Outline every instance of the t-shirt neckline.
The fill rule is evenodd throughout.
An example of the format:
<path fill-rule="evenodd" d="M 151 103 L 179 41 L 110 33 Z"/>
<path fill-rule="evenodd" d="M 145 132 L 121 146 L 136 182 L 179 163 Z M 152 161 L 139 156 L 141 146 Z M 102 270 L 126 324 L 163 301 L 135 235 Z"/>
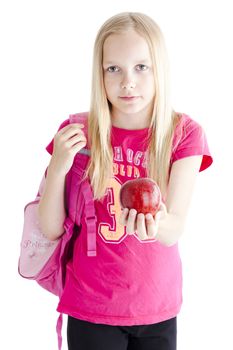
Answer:
<path fill-rule="evenodd" d="M 149 130 L 149 127 L 144 128 L 140 129 L 128 129 L 122 128 L 112 125 L 112 130 L 113 130 L 123 133 L 141 133 L 145 132 Z"/>

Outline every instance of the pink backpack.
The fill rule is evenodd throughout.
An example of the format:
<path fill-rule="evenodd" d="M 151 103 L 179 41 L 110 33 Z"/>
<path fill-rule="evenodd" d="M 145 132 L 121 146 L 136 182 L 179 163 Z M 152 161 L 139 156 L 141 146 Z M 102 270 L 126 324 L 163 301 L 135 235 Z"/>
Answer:
<path fill-rule="evenodd" d="M 37 195 L 34 201 L 28 203 L 24 209 L 24 222 L 20 254 L 18 265 L 18 270 L 20 275 L 25 278 L 34 280 L 45 289 L 56 295 L 60 298 L 63 291 L 65 279 L 66 264 L 72 257 L 74 242 L 80 231 L 81 227 L 81 218 L 84 214 L 88 230 L 87 239 L 87 256 L 96 256 L 96 218 L 92 190 L 88 179 L 82 180 L 89 158 L 90 151 L 86 148 L 79 151 L 76 155 L 72 166 L 66 177 L 66 207 L 68 214 L 64 223 L 64 233 L 57 241 L 49 241 L 40 230 L 37 215 L 37 208 L 45 183 L 47 168 L 41 182 Z M 69 118 L 70 123 L 78 122 L 87 123 L 87 113 L 81 114 L 70 115 Z M 62 314 L 60 314 L 57 323 L 58 345 L 59 350 L 61 349 L 62 341 L 61 333 L 62 323 Z"/>

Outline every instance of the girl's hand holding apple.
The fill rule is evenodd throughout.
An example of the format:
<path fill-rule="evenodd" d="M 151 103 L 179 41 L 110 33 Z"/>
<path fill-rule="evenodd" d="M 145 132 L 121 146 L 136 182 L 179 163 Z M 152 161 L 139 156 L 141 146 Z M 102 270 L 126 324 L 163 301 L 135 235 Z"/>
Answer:
<path fill-rule="evenodd" d="M 165 205 L 162 201 L 162 196 L 159 187 L 156 182 L 149 178 L 140 178 L 138 179 L 130 180 L 122 185 L 120 193 L 120 202 L 123 209 L 120 218 L 120 224 L 126 226 L 126 232 L 130 235 L 136 233 L 141 240 L 155 239 L 158 231 L 159 223 L 160 218 L 167 216 L 167 210 Z"/>
<path fill-rule="evenodd" d="M 126 233 L 130 235 L 136 233 L 140 240 L 148 240 L 155 239 L 158 232 L 159 224 L 161 218 L 165 218 L 167 214 L 167 210 L 165 204 L 161 203 L 158 211 L 154 217 L 152 214 L 148 213 L 147 214 L 139 213 L 134 209 L 123 208 L 120 218 L 120 224 L 126 226 Z"/>

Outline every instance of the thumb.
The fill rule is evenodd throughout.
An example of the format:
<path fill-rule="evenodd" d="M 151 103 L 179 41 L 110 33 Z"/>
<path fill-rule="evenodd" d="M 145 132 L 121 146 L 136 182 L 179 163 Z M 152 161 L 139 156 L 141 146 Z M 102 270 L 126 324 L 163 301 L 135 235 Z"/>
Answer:
<path fill-rule="evenodd" d="M 158 215 L 159 219 L 162 218 L 166 217 L 168 213 L 167 211 L 167 207 L 166 207 L 165 203 L 161 202 L 159 209 L 159 210 L 156 214 L 156 218 Z"/>

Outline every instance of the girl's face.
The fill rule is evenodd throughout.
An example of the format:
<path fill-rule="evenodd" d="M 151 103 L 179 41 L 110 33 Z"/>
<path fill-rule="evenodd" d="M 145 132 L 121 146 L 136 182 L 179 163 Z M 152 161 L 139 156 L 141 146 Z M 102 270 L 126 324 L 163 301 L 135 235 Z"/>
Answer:
<path fill-rule="evenodd" d="M 145 39 L 134 31 L 131 30 L 124 33 L 111 35 L 105 40 L 103 48 L 103 61 L 104 83 L 107 97 L 112 106 L 112 119 L 118 121 L 116 124 L 121 124 L 127 121 L 131 126 L 136 125 L 148 126 L 149 119 L 150 119 L 154 102 L 155 93 L 154 74 L 148 45 Z"/>

